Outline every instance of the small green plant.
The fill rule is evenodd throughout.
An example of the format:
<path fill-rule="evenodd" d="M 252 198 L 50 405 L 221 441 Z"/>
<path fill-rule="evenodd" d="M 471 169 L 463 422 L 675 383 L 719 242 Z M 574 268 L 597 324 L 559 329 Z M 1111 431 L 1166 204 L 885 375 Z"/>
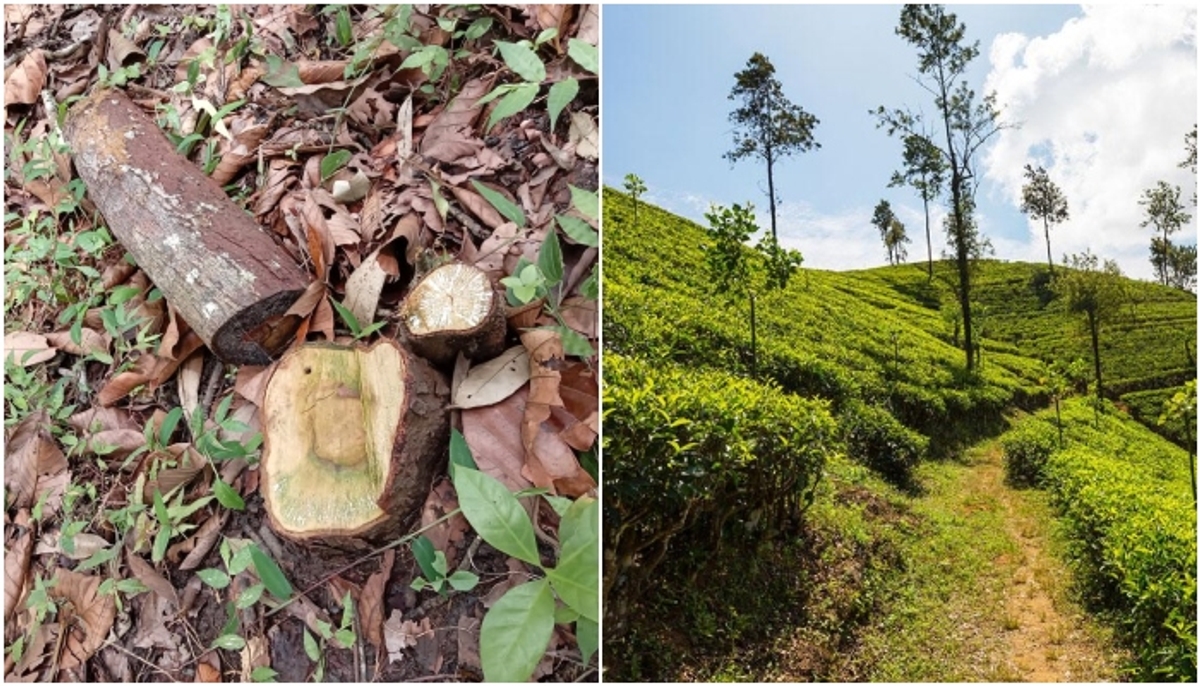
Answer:
<path fill-rule="evenodd" d="M 332 625 L 319 619 L 314 620 L 319 637 L 314 637 L 310 631 L 305 627 L 303 641 L 306 654 L 317 666 L 313 674 L 313 680 L 319 682 L 324 680 L 326 645 L 331 642 L 342 649 L 347 649 L 353 646 L 356 640 L 352 627 L 354 612 L 353 599 L 348 591 L 346 595 L 342 600 L 344 610 L 339 628 L 335 630 Z"/>
<path fill-rule="evenodd" d="M 224 538 L 219 549 L 226 570 L 207 568 L 197 571 L 197 575 L 203 583 L 220 591 L 230 586 L 234 577 L 252 568 L 259 581 L 244 588 L 227 608 L 228 620 L 217 638 L 213 641 L 213 647 L 229 650 L 240 650 L 245 647 L 245 639 L 238 633 L 239 623 L 237 610 L 248 608 L 261 600 L 265 591 L 284 602 L 292 596 L 293 589 L 277 563 L 256 544 L 249 540 Z"/>
<path fill-rule="evenodd" d="M 330 301 L 334 308 L 345 323 L 349 329 L 351 334 L 355 340 L 361 340 L 383 328 L 387 322 L 383 321 L 375 322 L 365 327 L 360 324 L 354 314 L 346 307 L 331 298 Z"/>
<path fill-rule="evenodd" d="M 516 42 L 495 41 L 496 48 L 508 68 L 522 80 L 518 83 L 500 84 L 478 101 L 480 105 L 501 97 L 491 114 L 486 128 L 490 130 L 499 121 L 525 110 L 536 98 L 547 75 L 545 65 L 536 52 L 541 46 L 557 37 L 557 29 L 547 29 L 537 36 L 534 41 L 523 40 Z M 552 130 L 560 113 L 579 93 L 579 82 L 571 76 L 553 84 L 549 90 L 547 105 Z M 591 73 L 599 74 L 598 50 L 586 42 L 573 38 L 568 41 L 568 54 L 572 60 Z"/>
<path fill-rule="evenodd" d="M 413 580 L 411 587 L 418 592 L 430 587 L 442 596 L 448 593 L 448 587 L 458 591 L 469 591 L 476 587 L 479 580 L 477 575 L 463 570 L 457 570 L 450 574 L 446 557 L 443 551 L 435 549 L 432 542 L 425 536 L 421 536 L 413 542 L 411 547 L 413 554 L 425 576 Z"/>
<path fill-rule="evenodd" d="M 584 662 L 590 661 L 599 644 L 599 502 L 585 496 L 573 502 L 560 498 L 548 499 L 560 516 L 558 560 L 554 567 L 543 563 L 536 541 L 531 519 L 515 495 L 496 479 L 478 470 L 463 435 L 454 430 L 450 447 L 451 475 L 464 516 L 481 538 L 493 547 L 540 570 L 545 575 L 509 589 L 486 613 L 480 631 L 480 658 L 485 678 L 490 681 L 526 682 L 547 649 L 555 623 L 574 624 Z"/>

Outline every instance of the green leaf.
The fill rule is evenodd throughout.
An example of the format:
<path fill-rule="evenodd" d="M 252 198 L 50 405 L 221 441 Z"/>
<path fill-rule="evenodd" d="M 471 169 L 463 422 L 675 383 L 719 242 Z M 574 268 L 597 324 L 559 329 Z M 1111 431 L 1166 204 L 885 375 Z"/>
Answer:
<path fill-rule="evenodd" d="M 532 524 L 526 512 L 514 495 L 501 483 L 493 477 L 480 471 L 457 468 L 452 478 L 464 516 L 480 536 L 493 547 L 509 555 L 535 565 L 540 565 Z"/>
<path fill-rule="evenodd" d="M 535 83 L 524 83 L 516 86 L 497 104 L 490 115 L 487 127 L 488 132 L 500 120 L 518 113 L 526 109 L 537 96 L 540 86 Z"/>
<path fill-rule="evenodd" d="M 454 467 L 462 467 L 471 470 L 478 470 L 468 445 L 463 434 L 456 429 L 452 429 L 452 434 L 450 440 L 450 451 L 451 475 L 453 476 Z"/>
<path fill-rule="evenodd" d="M 356 635 L 351 629 L 343 628 L 336 631 L 333 636 L 333 640 L 341 647 L 344 649 L 350 648 L 356 642 Z"/>
<path fill-rule="evenodd" d="M 480 631 L 480 658 L 485 680 L 522 683 L 527 681 L 547 649 L 554 626 L 554 599 L 546 579 L 539 580 L 514 587 L 496 602 L 484 618 Z"/>
<path fill-rule="evenodd" d="M 333 152 L 323 157 L 320 163 L 321 182 L 325 181 L 343 167 L 352 158 L 352 152 L 342 149 Z"/>
<path fill-rule="evenodd" d="M 292 594 L 293 590 L 291 585 L 277 564 L 255 544 L 250 544 L 251 557 L 259 577 L 271 594 L 282 600 L 288 599 Z"/>
<path fill-rule="evenodd" d="M 510 93 L 516 88 L 518 84 L 501 84 L 479 99 L 476 103 L 477 106 L 482 106 L 495 99 Z"/>
<path fill-rule="evenodd" d="M 245 639 L 236 634 L 228 633 L 220 636 L 213 642 L 212 647 L 233 651 L 239 651 L 246 647 Z"/>
<path fill-rule="evenodd" d="M 465 592 L 471 590 L 477 585 L 479 580 L 478 576 L 470 572 L 463 570 L 457 570 L 448 577 L 449 584 L 456 590 Z"/>
<path fill-rule="evenodd" d="M 572 77 L 552 85 L 549 91 L 547 105 L 550 118 L 550 130 L 553 131 L 558 117 L 562 110 L 577 96 L 579 89 L 578 81 Z"/>
<path fill-rule="evenodd" d="M 575 331 L 568 326 L 560 326 L 551 327 L 558 332 L 562 341 L 564 354 L 587 358 L 596 353 L 587 338 Z"/>
<path fill-rule="evenodd" d="M 261 666 L 253 669 L 251 676 L 252 681 L 257 682 L 273 682 L 278 675 L 278 672 L 267 666 Z"/>
<path fill-rule="evenodd" d="M 350 310 L 334 299 L 330 297 L 330 302 L 351 331 L 352 335 L 357 338 L 362 332 L 361 326 L 354 314 Z"/>
<path fill-rule="evenodd" d="M 440 189 L 440 184 L 432 179 L 428 179 L 431 185 L 432 197 L 435 207 L 442 219 L 446 219 L 449 207 L 448 202 L 442 195 Z"/>
<path fill-rule="evenodd" d="M 598 284 L 597 271 L 593 268 L 589 275 L 579 287 L 580 293 L 586 298 L 593 300 L 597 300 L 599 296 L 599 288 Z"/>
<path fill-rule="evenodd" d="M 578 64 L 586 70 L 597 75 L 599 74 L 599 59 L 597 47 L 575 38 L 571 38 L 568 43 L 568 55 Z"/>
<path fill-rule="evenodd" d="M 167 415 L 164 419 L 160 429 L 159 437 L 161 445 L 167 445 L 177 426 L 183 415 L 183 407 L 174 407 Z"/>
<path fill-rule="evenodd" d="M 425 589 L 429 584 L 425 577 L 417 577 L 410 583 L 410 587 L 415 591 L 419 592 Z"/>
<path fill-rule="evenodd" d="M 75 571 L 79 572 L 96 567 L 113 559 L 118 555 L 118 547 L 107 547 L 99 550 L 82 562 L 76 567 Z"/>
<path fill-rule="evenodd" d="M 264 590 L 264 584 L 255 584 L 243 590 L 239 595 L 235 602 L 235 606 L 239 609 L 244 609 L 252 606 L 259 601 Z"/>
<path fill-rule="evenodd" d="M 266 57 L 267 67 L 267 74 L 260 78 L 269 85 L 278 88 L 297 88 L 305 85 L 299 74 L 298 66 L 289 62 L 285 63 L 280 57 L 269 53 Z M 189 65 L 189 81 L 194 83 L 198 75 L 198 69 L 199 65 L 197 60 L 193 60 Z M 196 77 L 191 77 L 191 69 L 195 65 L 197 73 Z"/>
<path fill-rule="evenodd" d="M 306 627 L 304 630 L 303 642 L 306 654 L 312 662 L 316 662 L 320 659 L 321 655 L 319 647 L 316 640 Z"/>
<path fill-rule="evenodd" d="M 561 519 L 559 534 L 561 549 L 558 564 L 554 569 L 548 569 L 547 574 L 555 591 L 562 600 L 586 618 L 599 622 L 599 501 L 589 498 L 578 498 Z"/>
<path fill-rule="evenodd" d="M 251 545 L 244 545 L 234 552 L 227 564 L 227 569 L 231 575 L 236 575 L 248 568 L 253 561 L 252 554 Z"/>
<path fill-rule="evenodd" d="M 507 66 L 520 77 L 527 82 L 539 83 L 545 79 L 546 74 L 544 65 L 533 49 L 526 45 L 518 43 L 511 43 L 503 41 L 494 41 Z"/>
<path fill-rule="evenodd" d="M 564 232 L 578 243 L 591 247 L 597 247 L 599 244 L 599 234 L 589 225 L 584 221 L 578 218 L 567 215 L 556 215 L 555 219 Z"/>
<path fill-rule="evenodd" d="M 228 587 L 230 583 L 230 577 L 224 572 L 218 569 L 210 568 L 197 571 L 197 576 L 206 584 L 211 587 L 219 590 Z"/>
<path fill-rule="evenodd" d="M 543 497 L 551 506 L 554 511 L 561 517 L 563 516 L 574 501 L 568 498 L 548 494 L 543 496 Z"/>
<path fill-rule="evenodd" d="M 586 618 L 580 618 L 576 624 L 576 636 L 585 666 L 597 651 L 599 646 L 599 627 L 597 622 Z"/>
<path fill-rule="evenodd" d="M 438 578 L 436 571 L 433 566 L 435 558 L 435 548 L 432 542 L 424 534 L 413 541 L 411 545 L 411 550 L 423 573 L 428 579 L 432 580 Z"/>
<path fill-rule="evenodd" d="M 227 508 L 239 511 L 245 510 L 245 504 L 243 499 L 237 491 L 218 477 L 213 484 L 214 495 L 220 504 Z"/>
<path fill-rule="evenodd" d="M 539 251 L 537 267 L 544 276 L 548 286 L 553 286 L 561 282 L 563 275 L 563 259 L 560 245 L 555 231 L 549 230 Z"/>
<path fill-rule="evenodd" d="M 572 198 L 572 205 L 584 215 L 594 220 L 598 220 L 600 215 L 600 207 L 599 194 L 595 192 L 579 188 L 572 185 L 568 184 Z"/>
<path fill-rule="evenodd" d="M 510 201 L 500 193 L 472 179 L 472 183 L 476 190 L 503 216 L 510 221 L 516 223 L 518 227 L 525 228 L 526 218 L 520 207 Z"/>
<path fill-rule="evenodd" d="M 141 293 L 141 289 L 135 286 L 118 286 L 113 289 L 109 296 L 109 304 L 115 306 L 120 305 L 130 300 Z"/>

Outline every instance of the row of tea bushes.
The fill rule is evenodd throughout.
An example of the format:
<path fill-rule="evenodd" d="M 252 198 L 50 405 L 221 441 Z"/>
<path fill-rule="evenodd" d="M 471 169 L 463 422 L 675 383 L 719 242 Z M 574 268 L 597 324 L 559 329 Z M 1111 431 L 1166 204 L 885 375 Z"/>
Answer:
<path fill-rule="evenodd" d="M 1084 399 L 1071 399 L 1062 407 L 1066 448 L 1059 450 L 1053 410 L 1024 420 L 1004 442 L 1010 478 L 1043 483 L 1066 522 L 1081 587 L 1089 601 L 1108 612 L 1135 653 L 1140 680 L 1196 681 L 1197 672 L 1196 653 L 1196 513 L 1186 452 L 1134 422 L 1117 415 L 1110 404 L 1097 429 L 1091 405 Z"/>

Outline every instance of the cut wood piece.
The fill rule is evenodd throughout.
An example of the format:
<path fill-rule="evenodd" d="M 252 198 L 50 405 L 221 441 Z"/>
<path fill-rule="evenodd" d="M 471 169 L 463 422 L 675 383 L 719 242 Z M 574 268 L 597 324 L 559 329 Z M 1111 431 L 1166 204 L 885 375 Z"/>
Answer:
<path fill-rule="evenodd" d="M 246 212 L 228 198 L 219 186 L 179 153 L 149 117 L 119 91 L 102 91 L 74 105 L 65 127 L 65 136 L 72 149 L 76 168 L 112 232 L 183 318 L 217 356 L 230 363 L 266 365 L 288 345 L 300 319 L 283 315 L 309 284 L 310 277 Z"/>
<path fill-rule="evenodd" d="M 268 382 L 262 409 L 264 442 L 261 470 L 263 501 L 274 531 L 294 541 L 353 545 L 353 539 L 379 540 L 401 534 L 402 523 L 418 512 L 435 477 L 445 464 L 449 439 L 448 384 L 440 372 L 386 338 L 369 347 L 311 343 L 285 354 Z"/>
<path fill-rule="evenodd" d="M 470 360 L 490 359 L 504 350 L 506 324 L 499 295 L 487 274 L 476 267 L 456 262 L 443 265 L 431 271 L 414 287 L 401 306 L 400 313 L 402 328 L 409 344 L 416 353 L 438 364 L 448 364 L 461 352 Z"/>

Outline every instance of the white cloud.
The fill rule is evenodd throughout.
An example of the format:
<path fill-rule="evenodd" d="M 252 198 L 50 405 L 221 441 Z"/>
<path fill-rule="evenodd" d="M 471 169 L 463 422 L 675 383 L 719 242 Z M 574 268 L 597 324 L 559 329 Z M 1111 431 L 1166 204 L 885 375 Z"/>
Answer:
<path fill-rule="evenodd" d="M 1127 274 L 1148 279 L 1153 273 L 1148 261 L 1149 229 L 1139 228 L 1144 209 L 1137 204 L 1142 192 L 1161 179 L 1182 186 L 1184 202 L 1189 202 L 1195 181 L 1190 171 L 1177 166 L 1184 156 L 1183 136 L 1197 122 L 1196 8 L 1192 6 L 1105 5 L 1083 7 L 1083 16 L 1070 20 L 1055 34 L 1032 38 L 1019 34 L 1001 34 L 994 39 L 990 53 L 992 68 L 983 91 L 996 91 L 1007 121 L 1020 122 L 1020 128 L 1003 130 L 984 160 L 984 172 L 1010 202 L 1019 207 L 1024 164 L 1043 165 L 1068 198 L 1071 220 L 1051 229 L 1051 245 L 1056 263 L 1065 252 L 1078 252 L 1087 247 L 1103 257 L 1117 259 Z M 1041 224 L 1030 221 L 1027 244 L 1008 240 L 997 246 L 997 255 L 1006 259 L 1045 259 L 1045 240 Z M 1184 235 L 1195 238 L 1194 227 Z"/>

